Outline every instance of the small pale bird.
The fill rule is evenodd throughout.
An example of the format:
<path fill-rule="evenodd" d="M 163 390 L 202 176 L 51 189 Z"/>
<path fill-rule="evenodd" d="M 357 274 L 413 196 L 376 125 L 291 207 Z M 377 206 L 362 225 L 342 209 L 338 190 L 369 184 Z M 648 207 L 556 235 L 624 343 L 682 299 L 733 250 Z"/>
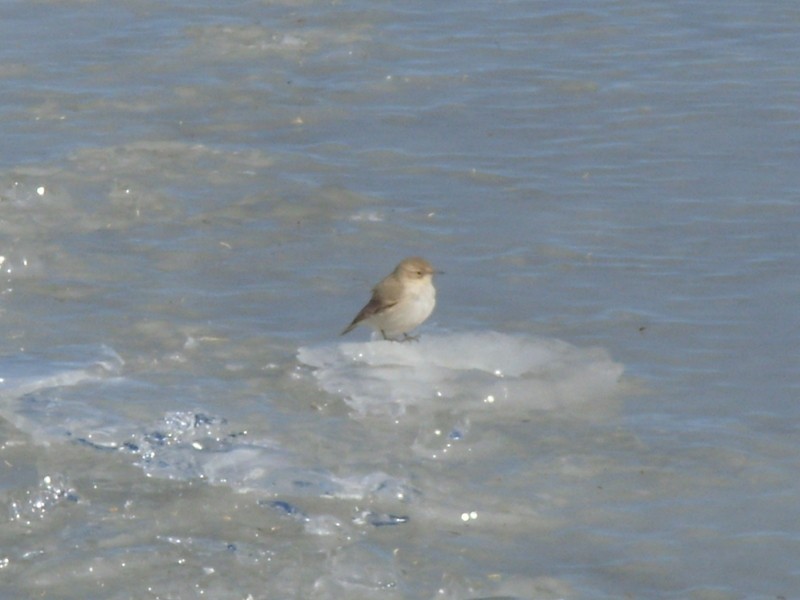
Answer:
<path fill-rule="evenodd" d="M 380 333 L 384 339 L 396 341 L 401 334 L 403 341 L 417 338 L 408 334 L 425 321 L 433 311 L 436 301 L 436 292 L 433 282 L 433 275 L 439 272 L 425 259 L 418 257 L 411 257 L 405 259 L 397 265 L 393 272 L 380 281 L 372 290 L 372 297 L 346 328 L 342 331 L 341 335 L 348 333 L 361 323 L 367 324 Z"/>

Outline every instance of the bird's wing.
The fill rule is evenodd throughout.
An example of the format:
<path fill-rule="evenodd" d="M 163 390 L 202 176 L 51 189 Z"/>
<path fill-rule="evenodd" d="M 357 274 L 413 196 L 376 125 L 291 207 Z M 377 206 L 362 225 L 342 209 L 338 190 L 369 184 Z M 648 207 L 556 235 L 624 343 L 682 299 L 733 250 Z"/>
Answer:
<path fill-rule="evenodd" d="M 365 320 L 378 313 L 385 311 L 398 303 L 400 283 L 390 276 L 383 280 L 372 289 L 372 296 L 368 303 L 362 308 L 350 324 L 343 331 L 340 335 L 344 335 L 356 327 L 360 322 Z"/>

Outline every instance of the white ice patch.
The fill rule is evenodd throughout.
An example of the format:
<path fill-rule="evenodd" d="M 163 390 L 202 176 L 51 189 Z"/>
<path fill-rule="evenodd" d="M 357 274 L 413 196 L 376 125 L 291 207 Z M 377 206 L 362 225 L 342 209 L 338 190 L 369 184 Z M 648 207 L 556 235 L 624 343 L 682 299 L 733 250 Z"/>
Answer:
<path fill-rule="evenodd" d="M 46 444 L 72 434 L 76 431 L 93 427 L 105 420 L 89 404 L 66 400 L 59 395 L 61 391 L 79 386 L 90 386 L 96 383 L 112 381 L 122 368 L 123 361 L 113 349 L 105 346 L 63 348 L 61 352 L 69 356 L 69 360 L 49 360 L 45 357 L 27 354 L 5 357 L 0 361 L 0 415 L 21 430 L 30 434 L 37 443 Z"/>
<path fill-rule="evenodd" d="M 505 415 L 536 411 L 579 410 L 584 414 L 611 395 L 623 371 L 623 366 L 612 361 L 607 352 L 600 348 L 580 348 L 556 339 L 508 335 L 496 332 L 467 332 L 439 335 L 425 335 L 417 342 L 372 341 L 363 343 L 341 343 L 299 348 L 298 360 L 311 368 L 323 391 L 342 397 L 357 415 L 401 416 L 411 405 L 423 411 L 455 406 L 472 411 L 501 411 Z"/>
<path fill-rule="evenodd" d="M 268 438 L 255 437 L 223 417 L 190 410 L 165 411 L 153 421 L 139 422 L 125 410 L 123 400 L 138 384 L 121 375 L 123 362 L 113 349 L 103 346 L 53 348 L 52 354 L 59 358 L 24 353 L 0 359 L 0 416 L 31 436 L 36 443 L 46 445 L 73 442 L 95 451 L 123 453 L 149 477 L 178 480 L 200 479 L 216 485 L 226 485 L 241 491 L 258 491 L 292 498 L 335 498 L 360 499 L 366 497 L 403 502 L 413 494 L 403 483 L 378 470 L 350 475 L 335 475 L 308 462 L 292 448 Z M 36 508 L 42 497 L 60 499 L 69 495 L 47 489 L 45 494 L 36 494 L 19 502 Z M 20 519 L 29 517 L 20 507 Z M 282 503 L 296 512 L 288 500 Z"/>

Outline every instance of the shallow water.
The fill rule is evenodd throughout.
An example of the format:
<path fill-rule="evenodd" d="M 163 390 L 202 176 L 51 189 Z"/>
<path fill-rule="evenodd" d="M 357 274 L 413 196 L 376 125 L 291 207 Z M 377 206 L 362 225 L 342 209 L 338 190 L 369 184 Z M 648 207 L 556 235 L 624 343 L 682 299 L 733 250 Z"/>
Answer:
<path fill-rule="evenodd" d="M 793 3 L 524 3 L 397 4 L 244 2 L 232 7 L 200 2 L 185 6 L 134 2 L 11 2 L 0 8 L 2 106 L 0 110 L 0 318 L 5 332 L 0 365 L 0 598 L 362 598 L 421 599 L 790 598 L 800 590 L 798 409 L 798 141 L 800 74 L 799 10 Z M 423 255 L 446 273 L 437 279 L 439 305 L 415 344 L 373 341 L 364 329 L 337 336 L 367 299 L 370 286 L 411 253 Z"/>

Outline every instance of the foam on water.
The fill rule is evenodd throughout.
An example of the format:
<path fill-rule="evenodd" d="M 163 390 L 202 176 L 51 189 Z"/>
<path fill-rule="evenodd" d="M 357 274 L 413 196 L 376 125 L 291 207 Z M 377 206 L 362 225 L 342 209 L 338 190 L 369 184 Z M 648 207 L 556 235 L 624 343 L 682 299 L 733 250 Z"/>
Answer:
<path fill-rule="evenodd" d="M 603 402 L 615 388 L 623 370 L 622 365 L 613 362 L 605 350 L 598 348 L 580 348 L 556 339 L 516 336 L 489 331 L 426 335 L 415 343 L 398 343 L 380 340 L 363 343 L 330 344 L 299 348 L 298 359 L 312 369 L 323 390 L 342 397 L 358 416 L 375 415 L 400 416 L 412 405 L 424 413 L 447 404 L 474 412 L 489 412 L 496 418 L 532 411 L 579 411 L 583 416 L 603 412 Z"/>

